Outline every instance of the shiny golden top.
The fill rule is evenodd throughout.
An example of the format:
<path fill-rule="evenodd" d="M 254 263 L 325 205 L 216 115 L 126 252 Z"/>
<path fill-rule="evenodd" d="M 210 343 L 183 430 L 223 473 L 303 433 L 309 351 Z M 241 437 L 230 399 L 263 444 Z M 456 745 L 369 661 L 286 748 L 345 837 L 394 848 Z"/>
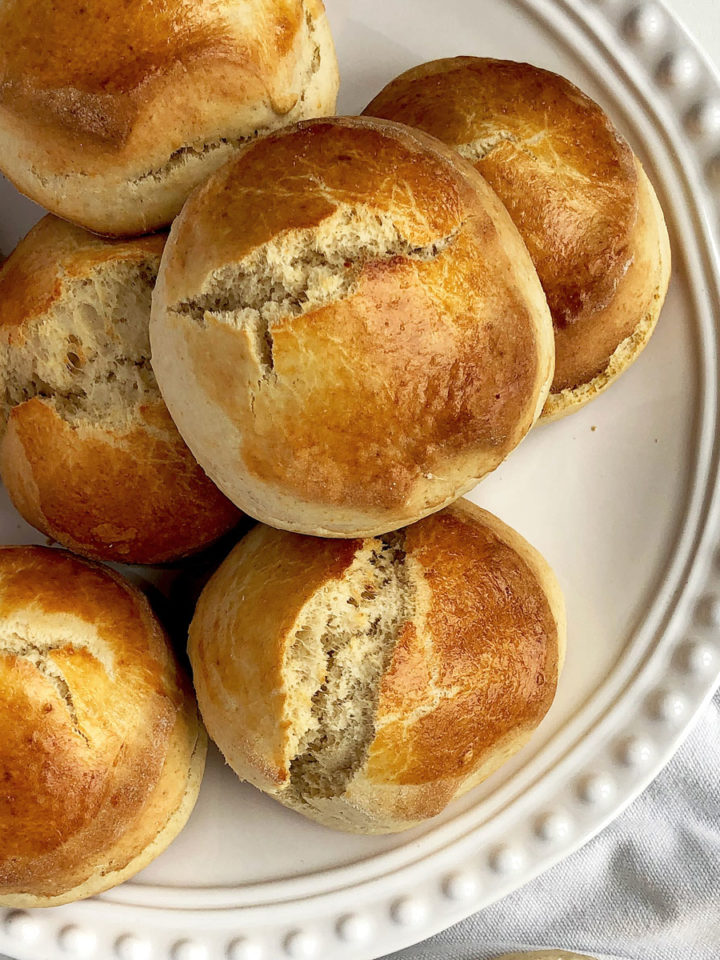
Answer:
<path fill-rule="evenodd" d="M 541 289 L 524 246 L 500 202 L 472 166 L 435 140 L 401 125 L 358 117 L 304 122 L 255 142 L 196 191 L 173 226 L 161 267 L 151 323 L 155 370 L 171 414 L 202 465 L 234 502 L 261 520 L 313 533 L 333 528 L 303 510 L 334 508 L 332 516 L 348 533 L 393 528 L 448 500 L 499 463 L 531 426 L 552 371 L 552 330 Z M 347 222 L 356 230 L 356 246 L 344 262 L 331 263 L 327 294 L 270 322 L 271 352 L 263 367 L 242 310 L 248 305 L 241 290 L 233 290 L 234 276 L 256 276 L 254 262 L 274 243 L 307 244 L 306 262 L 316 263 L 319 237 L 331 253 L 342 244 Z M 291 270 L 291 261 L 271 248 L 268 257 Z M 395 238 L 371 247 L 374 230 Z M 223 424 L 224 447 L 211 437 Z"/>
<path fill-rule="evenodd" d="M 528 64 L 481 58 L 463 57 L 429 62 L 412 69 L 392 81 L 366 108 L 365 114 L 403 122 L 432 134 L 465 155 L 499 195 L 526 243 L 538 272 L 558 333 L 582 323 L 583 335 L 558 339 L 554 390 L 576 385 L 604 369 L 609 356 L 604 344 L 596 345 L 595 325 L 603 328 L 599 338 L 612 341 L 611 353 L 644 318 L 633 313 L 630 305 L 617 316 L 607 312 L 642 240 L 635 232 L 638 215 L 638 175 L 632 151 L 600 107 L 563 77 Z"/>
<path fill-rule="evenodd" d="M 140 113 L 150 103 L 158 101 L 168 81 L 191 83 L 196 75 L 231 65 L 235 69 L 218 91 L 218 98 L 226 97 L 229 86 L 246 85 L 245 98 L 267 98 L 281 110 L 287 108 L 288 55 L 305 23 L 302 0 L 45 0 L 5 0 L 0 6 L 0 109 L 77 138 L 80 150 L 99 144 L 118 149 L 127 140 Z M 202 113 L 202 104 L 184 103 L 186 110 Z M 163 108 L 173 114 L 175 103 L 164 103 Z"/>
<path fill-rule="evenodd" d="M 199 736 L 194 702 L 160 627 L 143 596 L 118 575 L 63 552 L 35 547 L 0 547 L 0 812 L 0 898 L 28 892 L 40 898 L 60 895 L 81 884 L 100 869 L 106 872 L 120 870 L 152 841 L 185 795 L 189 762 Z M 178 779 L 168 782 L 168 771 Z"/>

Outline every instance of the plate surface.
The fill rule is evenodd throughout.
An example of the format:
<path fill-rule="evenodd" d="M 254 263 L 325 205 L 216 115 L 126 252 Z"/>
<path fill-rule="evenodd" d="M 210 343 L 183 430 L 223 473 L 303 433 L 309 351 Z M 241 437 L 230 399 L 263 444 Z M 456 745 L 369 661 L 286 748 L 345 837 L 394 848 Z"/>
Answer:
<path fill-rule="evenodd" d="M 506 463 L 470 496 L 519 530 L 544 553 L 557 571 L 568 601 L 569 641 L 567 662 L 555 704 L 528 747 L 491 779 L 423 828 L 393 837 L 366 838 L 341 835 L 306 821 L 238 781 L 212 750 L 200 799 L 187 828 L 167 852 L 131 882 L 93 900 L 48 911 L 0 911 L 0 951 L 28 960 L 61 956 L 173 960 L 273 960 L 283 957 L 368 960 L 422 939 L 514 889 L 579 846 L 622 810 L 670 758 L 697 709 L 712 693 L 720 666 L 720 565 L 714 551 L 720 539 L 717 490 L 717 320 L 720 316 L 718 260 L 713 238 L 720 196 L 720 84 L 677 24 L 658 5 L 554 0 L 433 0 L 327 0 L 343 77 L 339 111 L 355 113 L 396 73 L 423 60 L 462 53 L 528 60 L 566 75 L 605 106 L 645 164 L 661 199 L 671 231 L 675 277 L 653 341 L 635 365 L 609 392 L 569 419 L 536 429 Z M 5 256 L 41 212 L 0 181 L 0 250 Z M 0 504 L 1 542 L 43 542 L 14 512 L 4 496 Z M 173 571 L 133 571 L 133 578 L 150 580 L 173 600 Z"/>

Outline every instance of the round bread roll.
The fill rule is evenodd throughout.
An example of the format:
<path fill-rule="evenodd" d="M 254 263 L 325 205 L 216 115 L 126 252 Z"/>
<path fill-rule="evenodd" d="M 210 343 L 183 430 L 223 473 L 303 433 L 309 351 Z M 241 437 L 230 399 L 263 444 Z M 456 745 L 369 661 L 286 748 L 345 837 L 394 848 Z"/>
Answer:
<path fill-rule="evenodd" d="M 61 551 L 38 547 L 0 547 L 0 763 L 0 906 L 22 908 L 57 905 L 93 895 L 128 879 L 161 853 L 183 828 L 196 802 L 204 767 L 207 741 L 188 682 L 181 673 L 161 627 L 143 595 L 120 576 Z"/>
<path fill-rule="evenodd" d="M 452 800 L 486 778 L 526 743 L 552 703 L 564 654 L 565 618 L 563 599 L 553 573 L 537 551 L 494 516 L 463 500 L 399 532 L 362 540 L 344 541 L 309 538 L 258 525 L 236 546 L 202 592 L 190 630 L 189 650 L 200 709 L 208 730 L 237 775 L 306 816 L 336 829 L 372 834 L 400 831 L 438 814 Z"/>
<path fill-rule="evenodd" d="M 545 401 L 554 368 L 552 327 L 545 299 L 526 249 L 501 203 L 469 163 L 426 135 L 395 124 L 359 118 L 307 122 L 255 142 L 193 194 L 173 226 L 153 297 L 151 332 L 153 364 L 161 390 L 178 429 L 210 477 L 242 510 L 271 525 L 309 534 L 344 537 L 384 532 L 415 520 L 456 499 L 505 458 L 532 426 Z"/>
<path fill-rule="evenodd" d="M 299 119 L 334 113 L 338 84 L 337 62 L 322 0 L 122 0 L 0 0 L 0 168 L 21 191 L 54 213 L 100 233 L 116 235 L 142 234 L 169 224 L 191 190 L 251 138 Z"/>
<path fill-rule="evenodd" d="M 2 388 L 0 474 L 13 502 L 25 519 L 38 529 L 77 552 L 96 558 L 136 563 L 160 563 L 200 550 L 237 523 L 240 514 L 205 475 L 176 431 L 160 395 L 149 362 L 148 330 L 151 295 L 164 242 L 162 235 L 124 242 L 104 240 L 48 215 L 26 237 L 0 270 L 0 381 Z"/>
<path fill-rule="evenodd" d="M 542 420 L 553 420 L 580 408 L 606 388 L 635 360 L 649 340 L 664 300 L 670 275 L 670 249 L 666 226 L 655 192 L 636 157 L 601 108 L 564 78 L 528 64 L 469 57 L 434 61 L 409 70 L 388 85 L 365 110 L 366 114 L 407 123 L 434 135 L 469 159 L 500 196 L 528 247 L 547 296 L 555 330 L 556 360 L 552 388 Z"/>

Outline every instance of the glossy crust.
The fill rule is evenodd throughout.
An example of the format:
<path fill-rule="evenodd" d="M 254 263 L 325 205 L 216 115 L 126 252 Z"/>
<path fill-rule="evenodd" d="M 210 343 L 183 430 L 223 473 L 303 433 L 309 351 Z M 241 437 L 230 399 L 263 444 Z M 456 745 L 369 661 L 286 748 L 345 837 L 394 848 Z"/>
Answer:
<path fill-rule="evenodd" d="M 431 62 L 411 69 L 390 83 L 368 106 L 364 113 L 415 125 L 455 148 L 471 160 L 500 196 L 527 244 L 547 296 L 556 332 L 556 365 L 552 390 L 543 418 L 552 419 L 573 411 L 603 390 L 635 359 L 650 336 L 665 295 L 670 273 L 669 241 L 663 217 L 653 189 L 631 150 L 599 106 L 562 77 L 527 64 L 479 58 L 463 57 Z"/>
<path fill-rule="evenodd" d="M 403 547 L 413 605 L 398 629 L 396 643 L 380 681 L 371 739 L 363 760 L 341 794 L 308 805 L 293 792 L 290 769 L 295 750 L 291 736 L 290 711 L 296 709 L 285 663 L 303 610 L 325 584 L 346 581 L 354 556 L 365 547 L 362 541 L 332 541 L 303 537 L 259 525 L 232 551 L 203 592 L 191 626 L 189 649 L 201 712 L 209 732 L 239 776 L 307 816 L 334 827 L 367 834 L 403 830 L 439 813 L 452 800 L 483 780 L 524 745 L 551 705 L 563 659 L 566 633 L 564 601 L 552 571 L 534 548 L 497 518 L 462 499 L 450 507 L 407 528 Z"/>
<path fill-rule="evenodd" d="M 205 761 L 206 739 L 189 686 L 179 669 L 163 631 L 142 594 L 116 574 L 60 551 L 36 547 L 1 547 L 0 552 L 0 723 L 3 733 L 0 749 L 0 835 L 0 905 L 8 907 L 51 906 L 94 895 L 132 876 L 166 848 L 184 826 L 197 797 Z"/>
<path fill-rule="evenodd" d="M 181 439 L 158 392 L 139 405 L 119 389 L 111 393 L 112 408 L 97 412 L 68 411 L 46 383 L 38 394 L 12 408 L 0 444 L 0 475 L 17 509 L 28 522 L 63 545 L 92 558 L 132 563 L 161 563 L 196 552 L 230 529 L 240 518 L 237 510 L 207 477 Z M 13 357 L 34 326 L 52 324 L 52 311 L 62 305 L 73 307 L 75 284 L 90 276 L 106 278 L 111 287 L 110 271 L 121 262 L 143 264 L 156 271 L 164 241 L 161 235 L 123 242 L 107 242 L 55 218 L 46 216 L 21 243 L 0 272 L 0 346 L 6 353 L 6 366 L 0 378 L 6 385 L 13 375 Z M 67 333 L 58 326 L 46 335 L 63 339 Z"/>
<path fill-rule="evenodd" d="M 322 0 L 140 0 L 0 0 L 0 167 L 18 188 L 51 211 L 101 233 L 124 235 L 147 232 L 170 223 L 192 188 L 227 159 L 248 138 L 299 119 L 334 113 L 338 84 L 337 63 Z"/>
<path fill-rule="evenodd" d="M 172 228 L 153 299 L 151 334 L 154 370 L 175 423 L 207 473 L 244 512 L 275 526 L 323 536 L 356 536 L 391 530 L 425 515 L 457 498 L 502 461 L 532 426 L 544 403 L 553 370 L 552 328 L 545 300 L 527 252 L 503 207 L 472 166 L 434 140 L 402 126 L 369 119 L 345 118 L 304 123 L 256 142 L 193 195 Z M 262 359 L 262 334 L 240 318 L 208 304 L 226 271 L 242 269 L 269 246 L 301 237 L 327 237 L 339 217 L 360 217 L 390 223 L 405 246 L 345 261 L 333 276 L 349 271 L 354 278 L 345 291 L 270 323 L 270 357 Z M 246 304 L 235 295 L 236 312 Z"/>

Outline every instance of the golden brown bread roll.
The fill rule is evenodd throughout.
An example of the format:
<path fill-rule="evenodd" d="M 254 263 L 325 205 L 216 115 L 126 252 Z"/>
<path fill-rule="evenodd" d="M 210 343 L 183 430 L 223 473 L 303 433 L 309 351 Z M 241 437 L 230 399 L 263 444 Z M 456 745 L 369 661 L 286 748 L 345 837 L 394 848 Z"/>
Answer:
<path fill-rule="evenodd" d="M 304 815 L 332 827 L 365 834 L 403 830 L 439 813 L 452 800 L 483 780 L 526 743 L 552 703 L 564 653 L 565 619 L 563 599 L 553 573 L 538 552 L 497 518 L 464 500 L 398 532 L 364 540 L 322 540 L 257 526 L 236 546 L 203 591 L 190 630 L 189 650 L 200 709 L 208 730 L 238 775 Z"/>
<path fill-rule="evenodd" d="M 470 160 L 500 196 L 527 245 L 546 293 L 555 328 L 556 359 L 553 385 L 542 418 L 549 421 L 576 410 L 603 390 L 638 357 L 651 335 L 664 300 L 670 273 L 670 250 L 666 226 L 657 198 L 640 164 L 601 108 L 564 78 L 528 64 L 472 57 L 460 57 L 427 63 L 407 71 L 385 87 L 363 113 L 416 126 L 444 141 Z"/>
<path fill-rule="evenodd" d="M 145 233 L 170 223 L 191 190 L 251 138 L 292 121 L 334 113 L 338 84 L 337 63 L 322 0 L 123 0 L 2 0 L 0 7 L 0 168 L 22 191 L 50 211 L 100 233 L 122 235 Z"/>
<path fill-rule="evenodd" d="M 153 298 L 151 329 L 153 364 L 161 390 L 178 429 L 210 477 L 243 511 L 274 526 L 325 536 L 356 536 L 388 531 L 430 513 L 457 498 L 502 461 L 532 426 L 544 403 L 553 370 L 552 326 L 542 290 L 526 249 L 501 203 L 469 163 L 426 135 L 395 124 L 359 118 L 305 122 L 255 142 L 193 194 L 172 227 Z"/>
<path fill-rule="evenodd" d="M 207 545 L 237 522 L 240 515 L 201 470 L 177 432 L 162 401 L 149 362 L 148 329 L 151 293 L 165 240 L 160 235 L 129 241 L 106 241 L 49 215 L 30 232 L 0 270 L 0 383 L 2 387 L 0 474 L 16 507 L 29 523 L 73 550 L 95 558 L 137 563 L 158 563 L 187 555 Z"/>
<path fill-rule="evenodd" d="M 94 895 L 129 878 L 160 854 L 182 829 L 195 803 L 205 762 L 206 740 L 189 684 L 181 673 L 166 638 L 143 595 L 117 574 L 61 551 L 38 547 L 0 547 L 0 872 L 0 905 L 12 907 L 50 906 Z"/>

